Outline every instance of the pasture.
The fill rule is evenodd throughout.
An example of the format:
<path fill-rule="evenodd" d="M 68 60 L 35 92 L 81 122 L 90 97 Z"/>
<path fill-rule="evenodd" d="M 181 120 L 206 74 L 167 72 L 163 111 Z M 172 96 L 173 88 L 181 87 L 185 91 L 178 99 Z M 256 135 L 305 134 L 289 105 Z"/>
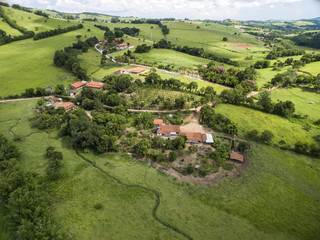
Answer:
<path fill-rule="evenodd" d="M 316 75 L 320 74 L 320 62 L 314 62 L 307 64 L 303 67 L 299 69 L 305 72 L 307 72 L 315 76 L 318 76 Z"/>
<path fill-rule="evenodd" d="M 195 239 L 210 239 L 214 236 L 219 239 L 312 239 L 316 238 L 318 230 L 320 211 L 319 201 L 320 197 L 319 162 L 311 158 L 268 146 L 253 144 L 253 151 L 249 154 L 250 165 L 243 173 L 241 178 L 231 179 L 226 178 L 217 185 L 206 187 L 180 182 L 173 179 L 144 163 L 125 155 L 118 154 L 96 155 L 89 153 L 84 155 L 104 170 L 119 179 L 124 183 L 138 185 L 158 191 L 161 198 L 161 202 L 157 215 L 161 220 L 178 228 Z M 129 189 L 118 184 L 95 169 L 76 155 L 69 142 L 68 138 L 57 138 L 55 133 L 40 132 L 32 135 L 16 143 L 22 153 L 21 160 L 23 166 L 27 169 L 37 170 L 41 175 L 45 173 L 46 161 L 43 154 L 48 146 L 55 146 L 58 151 L 62 151 L 64 157 L 63 178 L 55 183 L 54 192 L 56 202 L 51 210 L 60 227 L 74 238 L 79 239 L 107 239 L 150 239 L 154 238 L 165 239 L 185 239 L 180 235 L 161 225 L 152 218 L 152 209 L 155 203 L 155 198 L 150 193 L 133 188 Z M 13 119 L 17 117 L 21 118 L 21 124 L 26 124 L 23 131 L 32 132 L 36 130 L 30 128 L 29 118 L 33 116 L 32 106 L 36 101 L 1 104 L 0 112 L 1 120 Z M 230 105 L 220 105 L 217 110 L 231 112 Z M 7 133 L 9 124 L 5 127 L 1 121 L 0 133 Z M 232 113 L 239 113 L 238 109 L 232 109 Z M 101 204 L 101 208 L 95 208 L 96 204 Z M 19 133 L 18 129 L 12 129 Z"/>
<path fill-rule="evenodd" d="M 288 100 L 292 101 L 295 105 L 295 113 L 303 115 L 307 115 L 311 118 L 310 119 L 314 121 L 320 119 L 320 94 L 315 92 L 313 92 L 309 89 L 299 88 L 291 88 L 285 89 L 281 88 L 271 92 L 271 97 L 274 102 L 278 100 L 284 101 Z M 312 102 L 315 104 L 310 104 L 310 102 Z"/>
<path fill-rule="evenodd" d="M 6 32 L 7 35 L 15 36 L 22 35 L 18 30 L 13 28 L 5 22 L 3 18 L 0 17 L 0 29 Z"/>
<path fill-rule="evenodd" d="M 243 138 L 248 131 L 256 129 L 261 133 L 265 130 L 271 131 L 274 135 L 273 143 L 278 144 L 282 139 L 286 143 L 293 147 L 296 142 L 299 141 L 310 143 L 315 143 L 312 137 L 320 134 L 320 128 L 312 125 L 310 131 L 304 130 L 304 126 L 298 123 L 294 123 L 285 118 L 272 114 L 270 114 L 244 107 L 225 104 L 221 104 L 215 108 L 217 112 L 229 117 L 237 126 L 239 136 Z"/>

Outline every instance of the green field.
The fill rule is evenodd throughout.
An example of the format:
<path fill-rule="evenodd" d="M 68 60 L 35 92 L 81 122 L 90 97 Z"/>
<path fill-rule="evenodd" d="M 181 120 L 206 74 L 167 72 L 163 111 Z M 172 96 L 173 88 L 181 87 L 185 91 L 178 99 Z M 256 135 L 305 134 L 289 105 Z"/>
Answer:
<path fill-rule="evenodd" d="M 307 64 L 303 67 L 299 69 L 306 72 L 307 72 L 315 76 L 318 76 L 316 75 L 320 74 L 320 62 L 313 62 L 308 64 Z"/>
<path fill-rule="evenodd" d="M 248 108 L 239 106 L 229 105 L 223 104 L 216 107 L 216 111 L 223 114 L 227 116 L 237 125 L 238 131 L 240 137 L 245 137 L 245 133 L 251 130 L 255 129 L 262 133 L 265 129 L 271 131 L 274 135 L 273 143 L 278 144 L 282 140 L 283 140 L 292 147 L 293 147 L 296 142 L 299 141 L 310 143 L 314 143 L 313 137 L 320 133 L 320 127 L 312 126 L 310 131 L 304 130 L 302 125 L 295 123 L 290 122 L 289 120 L 273 114 L 269 114 Z"/>
<path fill-rule="evenodd" d="M 310 119 L 315 120 L 316 120 L 320 119 L 320 94 L 315 92 L 308 91 L 308 89 L 298 88 L 291 88 L 287 89 L 278 89 L 274 91 L 271 92 L 271 97 L 273 101 L 281 100 L 282 101 L 290 100 L 291 101 L 295 104 L 295 109 L 296 114 L 309 115 Z M 315 104 L 310 104 L 310 102 L 312 102 Z"/>
<path fill-rule="evenodd" d="M 3 18 L 0 17 L 0 29 L 6 32 L 7 35 L 16 36 L 21 35 L 21 33 L 17 30 L 13 28 L 5 22 Z"/>
<path fill-rule="evenodd" d="M 158 191 L 161 198 L 161 203 L 157 215 L 161 220 L 174 226 L 185 232 L 195 239 L 212 239 L 212 235 L 219 239 L 316 239 L 318 230 L 320 210 L 319 202 L 320 198 L 319 161 L 293 153 L 266 146 L 253 144 L 253 152 L 249 154 L 251 163 L 240 178 L 234 179 L 224 179 L 220 184 L 206 187 L 176 181 L 145 164 L 122 155 L 116 160 L 117 154 L 105 155 L 85 154 L 88 158 L 110 174 L 116 177 L 126 184 L 140 185 Z M 47 146 L 55 146 L 58 150 L 63 152 L 64 160 L 63 172 L 65 177 L 56 183 L 56 202 L 52 210 L 53 214 L 59 225 L 71 236 L 76 239 L 185 239 L 180 235 L 161 225 L 152 218 L 152 209 L 156 200 L 150 193 L 133 188 L 129 189 L 118 184 L 79 158 L 72 149 L 67 138 L 55 139 L 55 133 L 50 134 L 43 132 L 34 134 L 22 141 L 16 142 L 22 153 L 21 160 L 23 166 L 27 169 L 36 170 L 43 175 L 45 167 L 44 153 Z M 14 128 L 14 132 L 18 134 L 36 131 L 31 129 L 28 120 L 33 114 L 32 106 L 36 101 L 0 104 L 0 121 L 21 117 L 21 123 L 25 125 L 24 129 Z M 8 128 L 11 124 L 0 123 L 0 132 L 8 135 Z M 218 110 L 230 111 L 229 105 L 219 105 Z M 96 203 L 102 203 L 102 209 L 93 208 Z"/>

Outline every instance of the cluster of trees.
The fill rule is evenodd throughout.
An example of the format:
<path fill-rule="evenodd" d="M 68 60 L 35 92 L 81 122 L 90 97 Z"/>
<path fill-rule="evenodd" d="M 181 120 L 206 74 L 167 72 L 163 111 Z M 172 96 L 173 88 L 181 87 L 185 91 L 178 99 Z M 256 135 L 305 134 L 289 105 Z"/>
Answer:
<path fill-rule="evenodd" d="M 260 69 L 267 68 L 270 66 L 270 61 L 264 60 L 260 60 L 262 61 L 258 61 L 254 64 L 254 68 L 256 69 Z"/>
<path fill-rule="evenodd" d="M 231 122 L 231 120 L 227 117 L 219 113 L 215 113 L 214 108 L 208 105 L 201 108 L 200 123 L 203 123 L 214 130 L 219 132 L 223 132 L 231 134 L 237 134 L 237 128 L 235 124 Z"/>
<path fill-rule="evenodd" d="M 270 92 L 264 91 L 260 96 L 260 98 L 257 104 L 260 108 L 263 111 L 269 113 L 275 114 L 286 118 L 290 118 L 293 114 L 295 111 L 295 104 L 288 100 L 284 102 L 282 101 L 278 101 L 277 103 L 273 103 L 270 97 Z"/>
<path fill-rule="evenodd" d="M 87 39 L 84 43 L 83 41 L 79 41 L 71 46 L 65 48 L 64 50 L 56 51 L 54 57 L 54 64 L 59 67 L 64 67 L 71 72 L 80 79 L 86 80 L 88 77 L 85 69 L 83 69 L 80 65 L 79 59 L 76 57 L 83 52 L 87 52 L 90 46 L 94 46 L 98 41 L 99 40 L 95 37 Z"/>
<path fill-rule="evenodd" d="M 168 35 L 169 33 L 169 27 L 168 29 L 167 25 L 163 25 L 161 22 L 161 20 L 159 24 L 158 24 L 164 36 Z"/>
<path fill-rule="evenodd" d="M 0 6 L 10 7 L 10 5 L 9 4 L 4 2 L 0 2 Z"/>
<path fill-rule="evenodd" d="M 274 50 L 270 51 L 266 57 L 266 59 L 270 60 L 275 59 L 279 58 L 277 57 L 281 57 L 292 56 L 301 55 L 305 54 L 305 52 L 304 50 L 294 49 L 285 49 L 280 47 L 276 47 Z"/>
<path fill-rule="evenodd" d="M 304 75 L 298 75 L 295 69 L 289 69 L 285 72 L 276 74 L 271 80 L 271 85 L 275 86 L 280 84 L 284 87 L 291 86 L 295 86 L 301 84 L 309 84 L 313 85 L 314 89 L 319 90 L 320 90 L 320 73 L 316 76 Z"/>
<path fill-rule="evenodd" d="M 31 171 L 25 171 L 18 161 L 19 156 L 19 152 L 16 146 L 9 141 L 0 133 L 0 199 L 1 203 L 8 211 L 8 221 L 14 225 L 14 237 L 18 239 L 24 239 L 28 240 L 35 239 L 55 239 L 59 240 L 66 239 L 66 236 L 57 227 L 50 213 L 50 205 L 52 204 L 52 200 L 47 190 L 47 184 L 46 180 L 35 172 Z"/>
<path fill-rule="evenodd" d="M 77 25 L 64 28 L 60 28 L 47 31 L 38 33 L 33 36 L 34 40 L 37 40 L 53 36 L 61 34 L 72 31 L 77 30 L 83 28 L 83 25 L 81 24 L 79 24 Z"/>
<path fill-rule="evenodd" d="M 39 10 L 36 10 L 34 13 L 34 14 L 45 17 L 45 18 L 49 18 L 49 15 Z"/>
<path fill-rule="evenodd" d="M 133 28 L 126 27 L 124 28 L 114 28 L 114 31 L 120 31 L 124 33 L 125 34 L 132 36 L 134 36 L 134 37 L 139 35 L 140 31 L 140 29 L 138 28 L 133 27 Z"/>
<path fill-rule="evenodd" d="M 240 64 L 239 63 L 228 58 L 224 57 L 219 57 L 214 55 L 214 54 L 207 52 L 205 52 L 203 48 L 190 47 L 186 46 L 180 47 L 182 46 L 177 46 L 169 41 L 163 39 L 158 42 L 153 44 L 154 49 L 155 48 L 159 48 L 170 49 L 184 53 L 191 55 L 200 57 L 215 61 L 222 62 L 231 65 L 237 66 Z"/>
<path fill-rule="evenodd" d="M 141 44 L 143 45 L 138 45 L 135 50 L 135 53 L 145 53 L 150 51 L 151 50 L 151 46 L 145 45 L 147 44 Z"/>
<path fill-rule="evenodd" d="M 109 27 L 101 25 L 94 24 L 96 25 L 93 25 L 101 30 L 106 31 L 110 31 Z"/>
<path fill-rule="evenodd" d="M 251 140 L 259 142 L 266 144 L 271 144 L 273 137 L 274 139 L 274 135 L 271 131 L 267 130 L 264 130 L 260 135 L 259 132 L 255 129 L 248 132 L 247 131 L 246 137 L 250 140 Z"/>
<path fill-rule="evenodd" d="M 227 70 L 224 67 L 220 66 L 216 67 L 214 62 L 210 62 L 207 66 L 208 67 L 200 66 L 198 67 L 199 75 L 205 80 L 227 86 L 234 87 L 242 82 L 246 80 L 255 80 L 257 75 L 257 73 L 253 67 L 249 67 L 244 70 L 242 70 L 231 68 Z"/>
<path fill-rule="evenodd" d="M 50 146 L 46 149 L 46 153 L 45 155 L 48 161 L 48 165 L 46 171 L 49 178 L 49 179 L 54 180 L 58 179 L 60 176 L 60 171 L 63 164 L 63 156 L 62 152 L 56 151 L 55 152 L 55 147 L 51 146 Z"/>
<path fill-rule="evenodd" d="M 298 153 L 303 154 L 307 154 L 312 156 L 318 158 L 320 157 L 320 147 L 319 143 L 317 144 L 312 144 L 304 143 L 300 141 L 296 142 L 293 150 L 297 152 Z"/>
<path fill-rule="evenodd" d="M 306 46 L 314 48 L 320 49 L 320 34 L 318 33 L 307 32 L 307 33 L 300 34 L 296 36 L 289 38 L 297 44 L 301 46 Z"/>

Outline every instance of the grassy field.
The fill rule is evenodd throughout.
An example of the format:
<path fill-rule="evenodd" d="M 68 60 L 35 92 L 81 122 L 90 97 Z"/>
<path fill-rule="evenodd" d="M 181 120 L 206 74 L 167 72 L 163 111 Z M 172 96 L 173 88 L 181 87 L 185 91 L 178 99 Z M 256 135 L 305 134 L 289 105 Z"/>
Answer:
<path fill-rule="evenodd" d="M 195 239 L 224 239 L 316 239 L 320 213 L 320 181 L 318 177 L 320 168 L 319 162 L 307 157 L 267 146 L 253 144 L 253 151 L 250 155 L 250 166 L 246 169 L 241 178 L 233 179 L 224 179 L 220 184 L 209 187 L 205 187 L 179 182 L 143 163 L 122 155 L 113 154 L 103 155 L 85 154 L 88 158 L 110 174 L 115 176 L 125 183 L 130 184 L 136 184 L 153 189 L 159 192 L 161 197 L 161 204 L 157 213 L 160 219 L 184 231 Z M 78 157 L 72 149 L 67 138 L 54 138 L 56 134 L 43 132 L 34 134 L 22 141 L 16 142 L 22 153 L 21 157 L 22 165 L 27 169 L 33 169 L 44 175 L 46 165 L 44 155 L 46 147 L 55 146 L 57 150 L 63 152 L 64 160 L 63 172 L 64 176 L 60 181 L 56 182 L 56 202 L 52 210 L 59 225 L 71 236 L 76 239 L 183 239 L 182 236 L 161 225 L 153 219 L 151 215 L 155 200 L 151 194 L 134 188 L 129 189 L 122 186 L 105 176 Z M 25 124 L 24 129 L 14 128 L 15 133 L 33 132 L 28 121 L 33 114 L 32 106 L 36 101 L 0 104 L 0 111 L 1 121 L 10 119 L 21 118 L 20 124 Z M 0 122 L 0 132 L 8 135 L 8 125 Z M 221 105 L 217 108 L 229 110 L 227 105 Z M 93 207 L 99 203 L 103 206 L 100 210 Z"/>
<path fill-rule="evenodd" d="M 296 113 L 299 114 L 305 115 L 309 115 L 310 119 L 314 120 L 318 120 L 320 117 L 320 94 L 315 92 L 311 92 L 302 88 L 290 88 L 288 89 L 278 89 L 274 91 L 271 92 L 271 97 L 273 101 L 281 100 L 282 101 L 290 100 L 291 101 L 295 104 Z M 309 102 L 314 102 L 314 104 L 310 104 Z"/>
<path fill-rule="evenodd" d="M 27 12 L 11 8 L 5 7 L 3 7 L 8 17 L 16 22 L 19 26 L 23 26 L 24 27 L 31 31 L 33 31 L 36 33 L 49 30 L 56 29 L 60 27 L 62 28 L 79 24 L 79 22 L 74 21 L 70 21 L 59 19 L 50 18 L 48 19 L 44 17 Z"/>
<path fill-rule="evenodd" d="M 320 62 L 314 62 L 312 63 L 307 64 L 303 67 L 299 69 L 306 72 L 307 72 L 315 76 L 318 76 L 316 75 L 320 74 Z"/>
<path fill-rule="evenodd" d="M 236 124 L 238 128 L 238 132 L 240 137 L 244 137 L 246 132 L 255 129 L 261 133 L 265 130 L 271 131 L 274 135 L 273 143 L 278 144 L 282 140 L 283 140 L 292 147 L 293 147 L 296 142 L 299 141 L 310 143 L 314 143 L 313 137 L 320 133 L 320 128 L 318 127 L 312 126 L 311 130 L 309 131 L 304 130 L 302 125 L 295 123 L 290 122 L 289 120 L 273 114 L 269 114 L 248 108 L 239 106 L 229 105 L 223 104 L 216 107 L 216 111 L 225 115 L 229 117 Z"/>
<path fill-rule="evenodd" d="M 0 29 L 6 32 L 8 36 L 9 35 L 14 36 L 22 35 L 19 31 L 13 28 L 5 22 L 3 18 L 0 17 Z"/>

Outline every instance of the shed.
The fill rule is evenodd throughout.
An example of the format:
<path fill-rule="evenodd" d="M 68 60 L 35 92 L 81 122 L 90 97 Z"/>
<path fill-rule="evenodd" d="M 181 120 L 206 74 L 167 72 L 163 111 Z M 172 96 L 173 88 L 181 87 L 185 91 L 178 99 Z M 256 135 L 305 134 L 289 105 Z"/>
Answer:
<path fill-rule="evenodd" d="M 233 160 L 243 163 L 244 162 L 244 158 L 243 155 L 237 152 L 233 152 L 231 153 L 230 154 L 230 159 Z"/>

